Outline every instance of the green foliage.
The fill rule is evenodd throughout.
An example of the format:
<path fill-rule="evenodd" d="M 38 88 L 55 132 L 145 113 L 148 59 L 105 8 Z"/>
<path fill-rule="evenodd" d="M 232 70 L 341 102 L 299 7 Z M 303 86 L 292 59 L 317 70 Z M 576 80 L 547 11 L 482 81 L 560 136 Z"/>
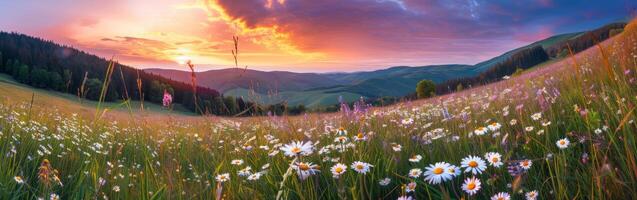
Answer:
<path fill-rule="evenodd" d="M 11 74 L 12 68 L 13 67 L 12 64 L 13 64 L 12 59 L 6 59 L 8 60 L 4 63 L 1 73 L 4 73 Z"/>
<path fill-rule="evenodd" d="M 609 32 L 609 37 L 612 37 L 621 33 L 622 31 L 623 33 L 623 28 L 614 28 L 616 29 L 611 29 Z"/>
<path fill-rule="evenodd" d="M 46 70 L 39 68 L 37 68 L 33 70 L 31 74 L 31 85 L 32 85 L 39 88 L 45 88 L 49 86 L 50 84 L 49 78 L 49 74 Z"/>
<path fill-rule="evenodd" d="M 94 100 L 98 100 L 100 96 L 101 89 L 103 84 L 101 80 L 96 78 L 91 78 L 86 81 L 87 94 L 86 97 L 88 99 Z"/>
<path fill-rule="evenodd" d="M 435 95 L 436 87 L 435 83 L 433 81 L 429 80 L 422 80 L 417 84 L 416 89 L 416 91 L 418 98 L 426 98 L 431 97 Z"/>
<path fill-rule="evenodd" d="M 154 102 L 162 102 L 163 98 L 164 91 L 168 91 L 170 94 L 174 94 L 174 89 L 168 84 L 163 83 L 157 80 L 155 80 L 151 82 L 150 89 L 147 94 L 149 99 Z M 192 98 L 192 96 L 186 98 Z"/>
<path fill-rule="evenodd" d="M 556 57 L 559 58 L 564 58 L 568 56 L 569 56 L 569 52 L 568 49 L 562 49 L 564 50 L 560 51 L 559 55 L 558 53 Z"/>
<path fill-rule="evenodd" d="M 517 68 L 513 74 L 511 75 L 513 76 L 517 76 L 521 75 L 524 71 L 525 70 L 521 68 Z"/>
<path fill-rule="evenodd" d="M 17 80 L 22 83 L 28 84 L 30 78 L 29 67 L 26 65 L 23 64 L 16 68 L 17 70 L 14 72 L 16 73 L 14 77 L 16 77 Z"/>
<path fill-rule="evenodd" d="M 13 61 L 11 65 L 11 69 L 12 70 L 8 71 L 12 77 L 13 77 L 17 80 L 18 78 L 18 74 L 20 69 L 20 65 L 18 61 L 17 60 L 13 60 Z"/>
<path fill-rule="evenodd" d="M 239 108 L 236 100 L 235 97 L 231 96 L 225 96 L 223 100 L 224 102 L 224 104 L 227 108 L 229 113 L 235 113 L 239 112 Z"/>
<path fill-rule="evenodd" d="M 60 91 L 64 89 L 64 82 L 62 77 L 59 73 L 55 72 L 50 72 L 48 73 L 49 87 L 52 89 Z"/>

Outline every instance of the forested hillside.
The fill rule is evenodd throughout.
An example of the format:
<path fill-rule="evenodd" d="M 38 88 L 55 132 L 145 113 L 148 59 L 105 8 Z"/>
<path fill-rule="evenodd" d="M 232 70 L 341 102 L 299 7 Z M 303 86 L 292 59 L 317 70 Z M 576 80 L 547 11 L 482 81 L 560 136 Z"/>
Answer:
<path fill-rule="evenodd" d="M 0 32 L 0 73 L 8 74 L 21 83 L 35 87 L 48 89 L 78 95 L 78 97 L 98 101 L 107 71 L 109 60 L 66 46 L 60 45 L 52 42 L 22 34 L 14 33 Z M 197 86 L 197 108 L 193 94 L 192 84 L 173 80 L 146 72 L 115 62 L 114 68 L 104 101 L 114 101 L 130 99 L 156 103 L 162 103 L 164 91 L 168 91 L 173 97 L 173 103 L 179 103 L 193 112 L 220 115 L 235 115 L 240 114 L 245 115 L 264 114 L 270 111 L 281 114 L 287 110 L 286 106 L 280 105 L 265 107 L 257 106 L 240 98 L 224 97 L 214 89 Z M 303 108 L 294 108 L 292 112 L 302 112 Z"/>

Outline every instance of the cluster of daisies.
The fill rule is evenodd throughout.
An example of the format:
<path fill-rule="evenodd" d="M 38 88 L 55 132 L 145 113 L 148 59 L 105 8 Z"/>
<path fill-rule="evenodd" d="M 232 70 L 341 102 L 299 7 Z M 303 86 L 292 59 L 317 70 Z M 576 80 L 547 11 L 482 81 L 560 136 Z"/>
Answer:
<path fill-rule="evenodd" d="M 416 191 L 417 185 L 414 179 L 421 178 L 429 184 L 436 185 L 444 183 L 462 175 L 464 173 L 469 175 L 463 181 L 460 189 L 470 196 L 477 194 L 484 187 L 479 177 L 488 167 L 500 168 L 505 165 L 502 155 L 497 152 L 487 152 L 482 157 L 470 155 L 462 159 L 459 166 L 445 162 L 439 162 L 429 165 L 423 169 L 415 168 L 409 170 L 407 176 L 413 180 L 403 186 L 405 196 L 400 197 L 407 199 L 411 197 L 407 196 Z M 295 172 L 300 180 L 304 180 L 321 172 L 321 167 L 315 163 L 304 160 L 313 154 L 317 147 L 318 143 L 298 141 L 293 141 L 287 144 L 282 144 L 276 147 L 286 156 L 293 159 L 290 163 L 290 172 Z M 359 133 L 352 137 L 348 137 L 347 130 L 340 128 L 335 131 L 334 144 L 330 144 L 323 147 L 318 151 L 319 156 L 328 153 L 332 149 L 342 152 L 349 148 L 355 148 L 354 144 L 348 141 L 365 141 L 369 139 L 367 134 Z M 332 177 L 338 179 L 350 170 L 360 174 L 368 174 L 374 165 L 361 161 L 355 161 L 348 164 L 341 162 L 337 159 L 331 161 L 335 163 L 328 169 Z M 519 176 L 531 168 L 533 161 L 529 159 L 511 160 L 506 162 L 508 173 L 513 176 Z M 471 134 L 477 136 L 488 134 L 498 134 L 503 125 L 497 122 L 491 122 L 486 126 L 477 128 Z M 245 177 L 249 180 L 258 180 L 265 172 L 268 166 L 264 166 L 260 172 L 253 173 L 250 167 L 243 168 L 237 172 L 238 176 Z M 509 192 L 498 192 L 491 197 L 495 200 L 510 199 Z M 567 137 L 559 140 L 555 143 L 559 149 L 566 149 L 570 143 Z M 216 176 L 217 182 L 222 183 L 228 181 L 231 176 L 227 173 L 223 173 Z M 537 191 L 528 191 L 525 195 L 528 200 L 535 200 L 538 195 Z M 424 158 L 420 155 L 413 155 L 407 160 L 412 163 L 418 163 Z M 400 152 L 403 146 L 394 142 L 389 145 L 393 151 Z M 377 182 L 382 186 L 386 186 L 391 182 L 391 178 L 383 178 Z M 538 121 L 541 117 L 541 113 L 534 113 L 531 118 Z M 238 166 L 243 164 L 243 160 L 234 160 L 230 163 Z"/>
<path fill-rule="evenodd" d="M 484 155 L 484 159 L 480 157 L 471 155 L 462 159 L 459 167 L 455 165 L 445 162 L 437 162 L 426 167 L 424 172 L 419 168 L 411 169 L 407 176 L 414 179 L 424 177 L 424 179 L 427 183 L 435 185 L 443 183 L 461 175 L 463 172 L 471 175 L 471 177 L 467 177 L 461 186 L 462 190 L 471 196 L 479 192 L 482 188 L 482 182 L 476 176 L 481 174 L 486 170 L 488 166 L 499 168 L 504 165 L 501 154 L 496 152 L 489 152 Z M 531 160 L 523 160 L 513 164 L 523 170 L 527 170 L 531 168 L 532 162 Z M 510 199 L 510 195 L 504 191 L 491 196 L 493 200 L 506 200 Z M 417 184 L 413 181 L 404 186 L 406 194 L 408 194 L 415 191 Z M 533 200 L 537 198 L 537 191 L 530 191 L 526 193 L 527 200 Z M 410 196 L 402 196 L 401 199 L 410 199 Z"/>

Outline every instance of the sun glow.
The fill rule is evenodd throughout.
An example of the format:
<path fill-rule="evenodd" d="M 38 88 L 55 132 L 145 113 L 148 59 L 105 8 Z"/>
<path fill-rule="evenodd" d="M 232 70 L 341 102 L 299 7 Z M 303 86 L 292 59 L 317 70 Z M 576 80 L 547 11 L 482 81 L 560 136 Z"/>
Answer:
<path fill-rule="evenodd" d="M 175 60 L 178 64 L 182 65 L 186 64 L 187 61 L 192 59 L 188 56 L 184 55 L 179 55 L 181 56 L 177 56 L 175 59 Z"/>
<path fill-rule="evenodd" d="M 191 51 L 189 49 L 183 48 L 178 48 L 177 51 L 177 57 L 176 55 L 175 60 L 178 64 L 182 65 L 186 64 L 186 62 L 192 59 L 188 54 L 190 54 Z"/>

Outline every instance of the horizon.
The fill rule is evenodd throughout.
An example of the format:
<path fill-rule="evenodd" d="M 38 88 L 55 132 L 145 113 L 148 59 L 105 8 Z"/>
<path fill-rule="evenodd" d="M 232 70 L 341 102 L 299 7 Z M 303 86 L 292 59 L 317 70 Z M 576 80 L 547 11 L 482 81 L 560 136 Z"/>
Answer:
<path fill-rule="evenodd" d="M 7 17 L 0 19 L 0 25 L 3 31 L 16 32 L 54 41 L 102 57 L 115 57 L 120 63 L 141 69 L 153 68 L 187 70 L 182 63 L 191 59 L 198 71 L 234 68 L 232 36 L 239 36 L 239 67 L 262 71 L 284 71 L 304 73 L 342 73 L 379 70 L 397 66 L 416 67 L 434 65 L 461 64 L 472 65 L 489 59 L 511 50 L 554 35 L 590 30 L 614 22 L 626 21 L 634 12 L 637 2 L 626 1 L 600 2 L 557 2 L 549 0 L 518 2 L 486 2 L 475 0 L 439 2 L 417 2 L 406 0 L 386 0 L 350 2 L 313 2 L 285 0 L 253 0 L 240 2 L 220 0 L 202 1 L 165 0 L 160 3 L 114 1 L 110 2 L 88 1 L 77 3 L 72 1 L 48 2 L 0 2 L 0 9 Z M 102 6 L 101 11 L 90 10 L 96 6 Z M 403 25 L 394 21 L 404 21 Z"/>

